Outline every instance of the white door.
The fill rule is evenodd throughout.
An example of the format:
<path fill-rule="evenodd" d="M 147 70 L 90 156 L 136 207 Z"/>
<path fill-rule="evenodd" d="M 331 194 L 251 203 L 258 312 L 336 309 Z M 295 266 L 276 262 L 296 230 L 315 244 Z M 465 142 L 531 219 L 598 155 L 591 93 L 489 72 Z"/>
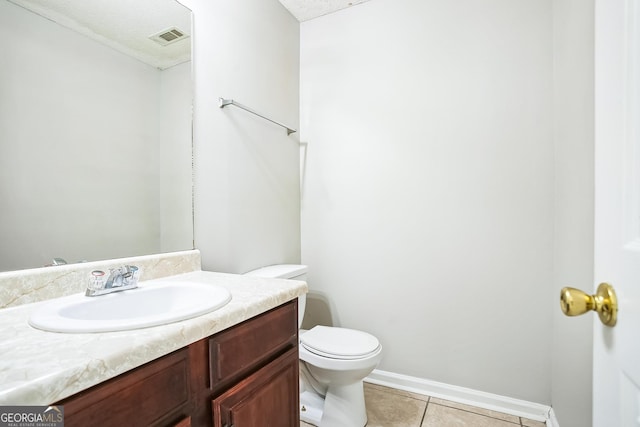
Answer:
<path fill-rule="evenodd" d="M 594 427 L 623 427 L 640 426 L 640 0 L 596 0 L 595 45 L 595 124 L 596 145 L 595 160 L 595 283 L 608 282 L 615 288 L 619 305 L 617 324 L 614 328 L 603 326 L 595 315 L 594 338 L 593 406 Z"/>

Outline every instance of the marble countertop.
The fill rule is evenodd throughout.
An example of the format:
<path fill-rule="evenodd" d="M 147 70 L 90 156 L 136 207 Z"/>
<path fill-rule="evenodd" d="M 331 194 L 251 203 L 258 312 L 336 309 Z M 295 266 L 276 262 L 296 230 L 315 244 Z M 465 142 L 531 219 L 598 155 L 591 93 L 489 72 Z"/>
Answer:
<path fill-rule="evenodd" d="M 41 331 L 30 326 L 27 321 L 31 313 L 45 301 L 0 310 L 0 405 L 48 405 L 192 343 L 216 333 L 282 304 L 307 292 L 306 282 L 278 279 L 271 279 L 200 271 L 165 277 L 161 280 L 190 280 L 223 286 L 231 292 L 232 300 L 225 306 L 213 312 L 191 319 L 165 325 L 128 331 L 100 333 L 70 334 Z"/>

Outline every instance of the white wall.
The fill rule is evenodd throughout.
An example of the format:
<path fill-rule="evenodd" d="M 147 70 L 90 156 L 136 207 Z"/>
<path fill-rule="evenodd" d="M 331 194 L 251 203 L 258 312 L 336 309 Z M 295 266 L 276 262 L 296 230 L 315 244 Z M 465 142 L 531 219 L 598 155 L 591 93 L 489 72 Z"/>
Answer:
<path fill-rule="evenodd" d="M 561 427 L 581 427 L 591 425 L 592 357 L 592 328 L 594 316 L 588 315 L 569 319 L 560 313 L 558 301 L 560 290 L 563 286 L 572 286 L 587 290 L 593 287 L 594 130 L 594 0 L 554 0 L 554 94 L 555 186 L 554 285 L 549 300 L 553 302 L 554 321 L 553 325 L 552 404 Z"/>
<path fill-rule="evenodd" d="M 553 236 L 552 52 L 552 1 L 472 0 L 377 0 L 301 24 L 301 138 L 307 145 L 303 175 L 302 222 L 302 261 L 310 266 L 309 281 L 311 288 L 329 296 L 338 324 L 375 333 L 385 347 L 381 369 L 547 404 L 551 401 L 550 356 L 552 307 L 548 300 L 552 284 Z"/>
<path fill-rule="evenodd" d="M 160 252 L 157 135 L 158 71 L 152 68 L 6 1 L 0 1 L 0 39 L 2 43 L 2 66 L 0 70 L 0 218 L 0 271 L 34 267 L 49 263 L 53 257 L 63 257 L 69 261 L 101 259 Z"/>
<path fill-rule="evenodd" d="M 194 10 L 194 70 L 195 92 L 194 118 L 195 188 L 195 244 L 202 254 L 202 269 L 240 273 L 265 265 L 286 262 L 300 262 L 300 214 L 297 134 L 288 137 L 284 129 L 234 107 L 218 108 L 218 97 L 231 98 L 275 119 L 297 128 L 299 109 L 299 23 L 275 0 L 212 1 L 206 0 L 184 0 L 184 4 Z"/>

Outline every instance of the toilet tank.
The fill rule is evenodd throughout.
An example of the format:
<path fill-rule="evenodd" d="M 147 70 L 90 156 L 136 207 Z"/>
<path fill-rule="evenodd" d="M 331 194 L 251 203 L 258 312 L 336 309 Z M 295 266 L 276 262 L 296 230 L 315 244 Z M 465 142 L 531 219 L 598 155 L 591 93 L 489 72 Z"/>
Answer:
<path fill-rule="evenodd" d="M 277 278 L 306 281 L 307 265 L 287 264 L 279 264 L 259 268 L 246 273 L 245 275 L 257 277 L 272 278 Z M 298 326 L 301 326 L 306 306 L 306 294 L 298 296 Z"/>

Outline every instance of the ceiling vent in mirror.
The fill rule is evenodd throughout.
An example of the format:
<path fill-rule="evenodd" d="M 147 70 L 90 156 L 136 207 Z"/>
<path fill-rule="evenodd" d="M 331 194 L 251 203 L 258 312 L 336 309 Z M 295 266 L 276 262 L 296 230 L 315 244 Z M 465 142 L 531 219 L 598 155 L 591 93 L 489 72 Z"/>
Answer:
<path fill-rule="evenodd" d="M 171 27 L 160 32 L 156 34 L 149 36 L 150 39 L 158 43 L 163 46 L 165 46 L 186 38 L 189 37 L 185 32 L 175 27 Z"/>

